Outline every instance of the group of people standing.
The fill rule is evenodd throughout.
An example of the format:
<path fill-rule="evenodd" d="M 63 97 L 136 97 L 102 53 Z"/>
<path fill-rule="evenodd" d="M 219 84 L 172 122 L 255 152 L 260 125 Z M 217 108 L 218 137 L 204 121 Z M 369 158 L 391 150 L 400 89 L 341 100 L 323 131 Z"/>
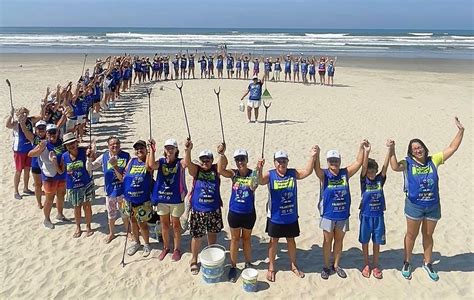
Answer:
<path fill-rule="evenodd" d="M 160 55 L 156 53 L 151 61 L 149 57 L 143 57 L 135 56 L 133 62 L 134 82 L 160 80 L 195 79 L 195 70 L 197 63 L 200 68 L 200 78 L 216 79 L 249 79 L 253 76 L 259 76 L 260 72 L 261 64 L 263 64 L 263 73 L 266 80 L 272 81 L 299 82 L 333 86 L 333 82 L 337 57 L 330 59 L 326 57 L 317 58 L 310 56 L 286 54 L 286 56 L 268 57 L 257 56 L 249 54 L 238 54 L 234 55 L 225 51 L 214 54 L 206 54 L 198 55 L 197 51 L 192 53 L 187 52 L 185 53 L 176 53 L 174 58 L 167 55 Z M 280 76 L 281 72 L 285 74 L 284 81 Z M 226 78 L 224 74 L 224 68 L 226 71 Z"/>
<path fill-rule="evenodd" d="M 195 275 L 199 273 L 198 255 L 203 237 L 207 237 L 208 244 L 216 243 L 218 234 L 224 227 L 222 214 L 224 205 L 220 190 L 222 177 L 231 179 L 231 195 L 229 200 L 227 217 L 231 235 L 230 250 L 231 267 L 227 278 L 234 283 L 237 279 L 237 257 L 239 245 L 242 240 L 246 268 L 252 266 L 251 236 L 257 217 L 255 206 L 255 190 L 260 186 L 266 186 L 268 193 L 266 231 L 270 238 L 268 249 L 269 264 L 266 278 L 275 282 L 276 266 L 275 259 L 279 238 L 286 238 L 291 271 L 298 277 L 305 277 L 297 263 L 295 238 L 300 235 L 297 182 L 315 173 L 320 182 L 318 206 L 320 217 L 319 226 L 323 233 L 323 266 L 321 277 L 327 280 L 332 273 L 344 279 L 347 275 L 341 265 L 341 259 L 344 237 L 349 228 L 351 200 L 349 181 L 362 168 L 360 175 L 361 191 L 359 240 L 362 245 L 364 260 L 362 276 L 382 279 L 382 271 L 378 261 L 380 246 L 386 243 L 384 218 L 385 200 L 383 190 L 389 163 L 393 171 L 403 172 L 405 180 L 405 212 L 407 227 L 404 244 L 405 255 L 401 273 L 407 279 L 411 278 L 411 256 L 415 241 L 421 227 L 424 251 L 424 267 L 432 281 L 439 278 L 432 265 L 433 232 L 441 216 L 437 168 L 451 157 L 461 144 L 464 128 L 456 117 L 455 122 L 458 132 L 449 146 L 441 152 L 429 155 L 428 149 L 420 139 L 414 139 L 409 142 L 406 158 L 398 162 L 395 153 L 395 142 L 388 139 L 386 157 L 380 170 L 377 163 L 369 157 L 372 145 L 366 140 L 361 141 L 354 162 L 343 167 L 339 151 L 331 150 L 326 153 L 327 168 L 322 166 L 320 160 L 320 146 L 314 145 L 310 150 L 309 159 L 303 168 L 289 168 L 289 154 L 283 150 L 273 153 L 273 166 L 265 171 L 265 160 L 261 158 L 253 169 L 248 165 L 249 157 L 246 149 L 237 149 L 233 154 L 234 167 L 230 167 L 226 154 L 227 145 L 221 143 L 217 148 L 217 162 L 211 150 L 201 150 L 196 161 L 192 159 L 193 142 L 188 138 L 184 144 L 184 158 L 180 157 L 178 142 L 172 138 L 165 140 L 160 150 L 153 139 L 133 143 L 134 154 L 130 154 L 121 149 L 119 137 L 112 136 L 107 139 L 108 150 L 99 155 L 92 143 L 87 148 L 80 145 L 82 136 L 77 128 L 83 121 L 75 123 L 72 129 L 65 125 L 74 111 L 74 105 L 93 95 L 97 84 L 116 70 L 133 66 L 130 56 L 119 58 L 109 58 L 107 70 L 98 70 L 103 62 L 97 61 L 93 76 L 82 76 L 73 94 L 71 82 L 64 90 L 59 86 L 51 102 L 48 93 L 43 102 L 41 116 L 30 117 L 26 107 L 13 111 L 6 125 L 14 133 L 15 183 L 15 198 L 21 199 L 18 189 L 21 173 L 25 174 L 24 193 L 33 194 L 28 188 L 30 165 L 35 179 L 35 195 L 44 215 L 43 225 L 50 230 L 55 228 L 50 216 L 55 199 L 57 212 L 56 221 L 69 222 L 63 213 L 65 199 L 73 205 L 76 227 L 73 238 L 82 236 L 81 211 L 85 212 L 86 236 L 92 235 L 91 220 L 92 216 L 91 203 L 94 197 L 93 169 L 101 168 L 103 173 L 109 232 L 104 242 L 109 243 L 115 238 L 115 220 L 122 216 L 126 232 L 130 229 L 133 242 L 126 252 L 131 256 L 140 250 L 146 258 L 151 252 L 148 222 L 159 217 L 163 242 L 159 260 L 163 260 L 170 254 L 173 261 L 180 261 L 182 253 L 181 237 L 184 224 L 189 222 L 189 232 L 191 236 L 191 251 L 190 272 Z M 193 182 L 189 192 L 186 185 L 186 169 Z M 373 261 L 369 261 L 369 241 L 373 241 Z M 43 191 L 46 198 L 43 206 L 41 199 Z M 155 157 L 157 151 L 162 152 L 159 158 Z M 87 109 L 92 110 L 94 100 Z"/>

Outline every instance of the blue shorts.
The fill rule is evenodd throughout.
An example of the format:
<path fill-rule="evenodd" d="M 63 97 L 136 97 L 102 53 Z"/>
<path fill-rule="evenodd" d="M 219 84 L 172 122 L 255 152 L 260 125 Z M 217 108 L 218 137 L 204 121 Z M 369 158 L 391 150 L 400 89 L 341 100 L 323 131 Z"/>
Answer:
<path fill-rule="evenodd" d="M 441 210 L 440 203 L 431 206 L 425 207 L 412 203 L 409 199 L 405 199 L 405 205 L 404 212 L 406 217 L 413 220 L 421 220 L 426 219 L 432 221 L 438 221 L 441 217 Z"/>
<path fill-rule="evenodd" d="M 377 217 L 363 216 L 362 213 L 359 217 L 360 221 L 359 242 L 363 244 L 368 244 L 371 238 L 374 244 L 385 245 L 386 242 L 385 237 L 385 231 L 384 216 L 382 215 Z"/>
<path fill-rule="evenodd" d="M 329 72 L 328 70 L 327 74 L 329 77 L 333 77 L 334 76 L 334 72 Z"/>

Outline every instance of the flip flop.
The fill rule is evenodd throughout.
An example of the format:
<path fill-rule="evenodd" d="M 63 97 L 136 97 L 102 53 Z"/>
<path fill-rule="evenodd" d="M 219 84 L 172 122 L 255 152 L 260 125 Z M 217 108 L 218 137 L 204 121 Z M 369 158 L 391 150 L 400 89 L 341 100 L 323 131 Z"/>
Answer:
<path fill-rule="evenodd" d="M 275 282 L 275 276 L 276 274 L 274 270 L 272 270 L 268 269 L 267 273 L 267 277 L 266 277 L 269 282 Z"/>
<path fill-rule="evenodd" d="M 300 278 L 304 278 L 305 276 L 305 274 L 297 268 L 293 268 L 291 271 L 298 277 Z"/>
<path fill-rule="evenodd" d="M 94 233 L 94 231 L 92 230 L 87 230 L 86 233 L 86 237 L 89 237 L 93 235 Z"/>
<path fill-rule="evenodd" d="M 190 264 L 190 270 L 192 275 L 197 275 L 199 272 L 199 267 L 197 263 L 195 262 L 194 262 Z"/>
<path fill-rule="evenodd" d="M 371 274 L 370 266 L 368 265 L 366 265 L 362 271 L 362 276 L 366 278 L 369 278 Z M 374 278 L 375 276 L 375 268 L 374 270 Z"/>
<path fill-rule="evenodd" d="M 111 237 L 110 235 L 108 236 L 104 239 L 104 241 L 107 245 L 108 244 L 114 239 L 116 238 L 116 235 L 112 235 Z"/>
<path fill-rule="evenodd" d="M 377 279 L 382 279 L 383 277 L 382 271 L 377 267 L 376 266 L 373 270 L 373 272 L 372 272 L 374 277 Z"/>
<path fill-rule="evenodd" d="M 79 238 L 82 234 L 82 230 L 78 231 L 77 231 L 73 234 L 73 238 Z"/>

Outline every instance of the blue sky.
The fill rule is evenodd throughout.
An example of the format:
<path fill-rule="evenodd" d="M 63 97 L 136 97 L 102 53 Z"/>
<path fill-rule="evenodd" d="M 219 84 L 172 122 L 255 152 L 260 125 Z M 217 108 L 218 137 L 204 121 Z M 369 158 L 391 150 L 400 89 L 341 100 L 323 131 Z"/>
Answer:
<path fill-rule="evenodd" d="M 71 26 L 114 27 L 169 27 L 240 28 L 244 27 L 259 28 L 330 28 L 377 29 L 473 29 L 474 8 L 472 0 L 346 0 L 296 0 L 290 1 L 272 0 L 209 1 L 173 0 L 143 0 L 139 1 L 109 0 L 80 0 L 76 1 L 64 0 L 0 0 L 0 26 Z"/>

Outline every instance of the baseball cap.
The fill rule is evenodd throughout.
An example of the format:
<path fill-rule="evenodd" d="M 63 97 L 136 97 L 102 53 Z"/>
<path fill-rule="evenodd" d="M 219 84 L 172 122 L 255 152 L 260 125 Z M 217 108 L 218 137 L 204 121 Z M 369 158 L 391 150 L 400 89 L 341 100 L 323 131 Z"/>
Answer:
<path fill-rule="evenodd" d="M 63 145 L 66 145 L 74 142 L 77 141 L 75 134 L 71 132 L 67 133 L 63 136 Z"/>
<path fill-rule="evenodd" d="M 54 124 L 47 124 L 46 131 L 55 130 L 57 130 L 57 126 Z"/>
<path fill-rule="evenodd" d="M 239 149 L 235 150 L 233 157 L 244 156 L 248 157 L 248 154 L 246 150 L 242 149 Z"/>
<path fill-rule="evenodd" d="M 340 159 L 341 157 L 339 151 L 335 150 L 329 150 L 327 153 L 326 157 L 327 159 L 331 158 L 335 158 Z"/>
<path fill-rule="evenodd" d="M 288 153 L 286 151 L 280 150 L 274 153 L 274 159 L 283 158 L 289 159 L 288 158 Z"/>
<path fill-rule="evenodd" d="M 204 150 L 200 152 L 199 157 L 200 158 L 204 157 L 213 158 L 213 155 L 211 151 L 209 150 Z"/>
<path fill-rule="evenodd" d="M 43 126 L 47 126 L 47 123 L 45 121 L 41 120 L 39 121 L 35 124 L 35 127 Z"/>
<path fill-rule="evenodd" d="M 136 149 L 139 147 L 143 147 L 146 148 L 146 142 L 142 140 L 139 140 L 133 144 L 133 148 Z"/>
<path fill-rule="evenodd" d="M 174 139 L 167 139 L 164 144 L 164 147 L 168 146 L 172 146 L 176 148 L 178 147 L 177 141 Z"/>
<path fill-rule="evenodd" d="M 253 75 L 252 79 L 258 79 L 258 76 L 257 75 Z"/>

